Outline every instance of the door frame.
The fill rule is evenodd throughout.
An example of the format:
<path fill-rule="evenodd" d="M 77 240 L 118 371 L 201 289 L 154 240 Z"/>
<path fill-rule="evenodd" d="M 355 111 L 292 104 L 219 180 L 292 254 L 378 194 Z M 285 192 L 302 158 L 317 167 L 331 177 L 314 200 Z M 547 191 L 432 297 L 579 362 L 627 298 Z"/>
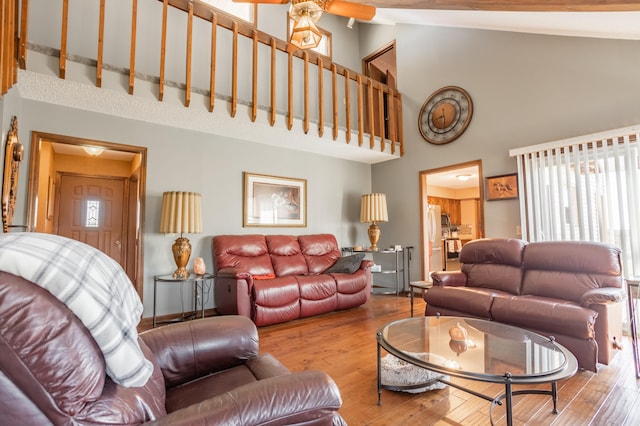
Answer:
<path fill-rule="evenodd" d="M 32 130 L 31 135 L 29 174 L 29 182 L 27 198 L 27 231 L 32 232 L 45 232 L 37 229 L 38 209 L 47 209 L 47 183 L 50 172 L 41 174 L 41 166 L 52 166 L 41 164 L 41 152 L 43 144 L 47 142 L 68 145 L 75 148 L 90 147 L 99 147 L 119 153 L 137 155 L 136 160 L 138 164 L 128 177 L 130 197 L 126 198 L 131 211 L 129 219 L 131 223 L 127 230 L 128 238 L 122 243 L 126 246 L 123 251 L 128 253 L 126 264 L 126 273 L 132 281 L 139 296 L 143 301 L 144 277 L 144 246 L 143 242 L 145 217 L 147 148 L 143 147 L 48 133 Z M 132 187 L 132 183 L 135 183 L 137 190 Z M 48 233 L 55 233 L 50 229 Z"/>
<path fill-rule="evenodd" d="M 425 224 L 428 213 L 424 207 L 427 199 L 428 175 L 438 173 L 453 171 L 473 166 L 478 167 L 479 202 L 477 206 L 477 211 L 478 229 L 477 238 L 484 238 L 485 234 L 484 213 L 484 192 L 482 164 L 482 160 L 475 160 L 451 165 L 432 169 L 419 171 L 419 190 L 420 222 L 420 240 L 422 252 L 421 261 L 422 280 L 429 280 L 430 277 L 424 275 L 429 273 L 426 269 L 424 251 L 427 243 L 424 238 L 425 228 Z"/>

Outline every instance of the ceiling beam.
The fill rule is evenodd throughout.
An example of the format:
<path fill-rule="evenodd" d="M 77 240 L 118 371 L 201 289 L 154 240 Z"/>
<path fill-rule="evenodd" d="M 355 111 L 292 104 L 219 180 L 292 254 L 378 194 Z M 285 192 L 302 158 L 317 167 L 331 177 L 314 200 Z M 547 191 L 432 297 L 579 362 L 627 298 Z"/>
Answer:
<path fill-rule="evenodd" d="M 455 10 L 500 11 L 506 11 L 565 12 L 597 12 L 620 11 L 640 11 L 640 1 L 624 0 L 520 0 L 516 1 L 510 0 L 349 0 L 355 3 L 369 4 L 381 8 L 416 9 Z"/>

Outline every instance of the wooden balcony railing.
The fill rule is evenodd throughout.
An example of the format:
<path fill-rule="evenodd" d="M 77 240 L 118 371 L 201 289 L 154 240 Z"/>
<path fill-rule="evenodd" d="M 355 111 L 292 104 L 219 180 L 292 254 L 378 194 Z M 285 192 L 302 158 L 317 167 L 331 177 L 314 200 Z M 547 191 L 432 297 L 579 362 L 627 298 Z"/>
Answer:
<path fill-rule="evenodd" d="M 18 0 L 0 0 L 0 96 L 4 95 L 17 81 L 17 75 L 18 65 L 17 61 L 18 20 Z"/>
<path fill-rule="evenodd" d="M 167 67 L 184 60 L 184 81 L 171 84 L 182 88 L 184 107 L 190 107 L 193 92 L 206 93 L 209 111 L 213 111 L 216 99 L 225 99 L 229 104 L 229 114 L 235 118 L 239 103 L 247 105 L 251 121 L 257 120 L 259 108 L 268 111 L 268 123 L 274 127 L 278 111 L 286 117 L 286 126 L 290 131 L 294 124 L 294 117 L 300 117 L 304 132 L 308 134 L 311 121 L 317 123 L 318 136 L 322 137 L 326 127 L 331 128 L 333 140 L 337 140 L 340 129 L 344 130 L 345 143 L 352 143 L 352 134 L 356 135 L 358 145 L 365 149 L 378 149 L 402 156 L 404 152 L 402 125 L 402 95 L 386 85 L 331 61 L 327 58 L 310 51 L 288 50 L 288 43 L 258 30 L 248 23 L 233 17 L 197 0 L 130 0 L 131 9 L 118 2 L 117 6 L 102 0 L 89 0 L 71 3 L 74 8 L 93 8 L 90 14 L 85 10 L 69 11 L 70 0 L 60 0 L 60 34 L 49 34 L 46 40 L 60 40 L 59 53 L 59 78 L 66 78 L 68 58 L 82 56 L 67 49 L 74 41 L 70 32 L 70 16 L 81 16 L 84 21 L 93 19 L 93 10 L 97 9 L 95 27 L 98 33 L 94 57 L 88 57 L 88 62 L 95 65 L 95 85 L 100 88 L 103 83 L 103 71 L 107 65 L 128 72 L 128 93 L 134 95 L 136 81 L 142 73 L 135 72 L 142 54 L 137 54 L 138 28 L 141 16 L 145 18 L 144 24 L 149 26 L 149 16 L 161 16 L 158 26 L 159 39 L 153 43 L 160 48 L 159 68 L 150 74 L 147 69 L 144 75 L 157 82 L 157 100 L 163 101 L 167 83 Z M 18 59 L 21 68 L 27 69 L 28 31 L 29 13 L 38 13 L 46 0 L 22 0 Z M 126 17 L 121 16 L 117 24 L 122 32 L 130 29 L 129 45 L 108 46 L 114 39 L 105 36 L 105 25 L 114 25 L 113 12 L 121 15 L 126 12 Z M 179 56 L 168 51 L 168 31 L 184 30 L 186 34 L 186 46 Z M 201 36 L 195 48 L 193 35 L 196 23 L 202 36 L 202 26 L 207 25 L 210 38 L 210 51 L 203 52 Z M 114 59 L 105 54 L 107 47 L 121 53 L 128 49 L 129 64 L 108 64 Z M 209 87 L 195 87 L 194 82 L 196 74 L 201 77 L 204 72 L 208 75 Z M 211 57 L 206 69 L 194 68 L 194 58 Z M 183 12 L 187 24 L 176 25 L 175 14 Z M 52 28 L 59 28 L 51 22 L 56 16 L 39 17 Z M 17 2 L 10 0 L 0 0 L 10 12 Z M 231 51 L 227 61 L 221 59 L 221 51 Z M 147 52 L 149 44 L 148 31 L 144 33 Z M 13 44 L 3 39 L 3 49 Z M 130 28 L 122 28 L 122 22 L 130 23 Z M 3 85 L 6 66 L 3 60 Z M 105 7 L 109 9 L 110 14 L 105 14 Z M 81 27 L 88 27 L 87 21 Z"/>

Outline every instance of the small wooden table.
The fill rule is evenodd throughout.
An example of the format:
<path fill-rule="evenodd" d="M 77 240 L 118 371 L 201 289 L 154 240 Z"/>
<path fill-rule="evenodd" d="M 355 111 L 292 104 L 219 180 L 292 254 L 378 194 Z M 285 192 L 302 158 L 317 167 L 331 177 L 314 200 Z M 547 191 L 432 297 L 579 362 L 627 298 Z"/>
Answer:
<path fill-rule="evenodd" d="M 431 288 L 433 285 L 432 281 L 414 281 L 409 284 L 410 289 L 409 289 L 411 304 L 411 318 L 414 314 L 414 289 L 421 289 L 421 295 L 424 295 L 424 292 Z"/>

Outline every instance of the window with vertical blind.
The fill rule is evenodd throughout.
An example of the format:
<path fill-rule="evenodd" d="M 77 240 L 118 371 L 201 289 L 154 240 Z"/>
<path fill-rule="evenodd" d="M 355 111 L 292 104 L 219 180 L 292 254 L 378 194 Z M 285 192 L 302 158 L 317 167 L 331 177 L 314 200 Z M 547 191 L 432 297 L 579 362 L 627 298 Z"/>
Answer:
<path fill-rule="evenodd" d="M 615 244 L 623 250 L 623 267 L 625 276 L 640 276 L 640 125 L 637 126 L 511 150 L 510 156 L 517 157 L 520 191 L 521 222 L 524 240 L 533 241 L 568 240 L 597 241 Z"/>

